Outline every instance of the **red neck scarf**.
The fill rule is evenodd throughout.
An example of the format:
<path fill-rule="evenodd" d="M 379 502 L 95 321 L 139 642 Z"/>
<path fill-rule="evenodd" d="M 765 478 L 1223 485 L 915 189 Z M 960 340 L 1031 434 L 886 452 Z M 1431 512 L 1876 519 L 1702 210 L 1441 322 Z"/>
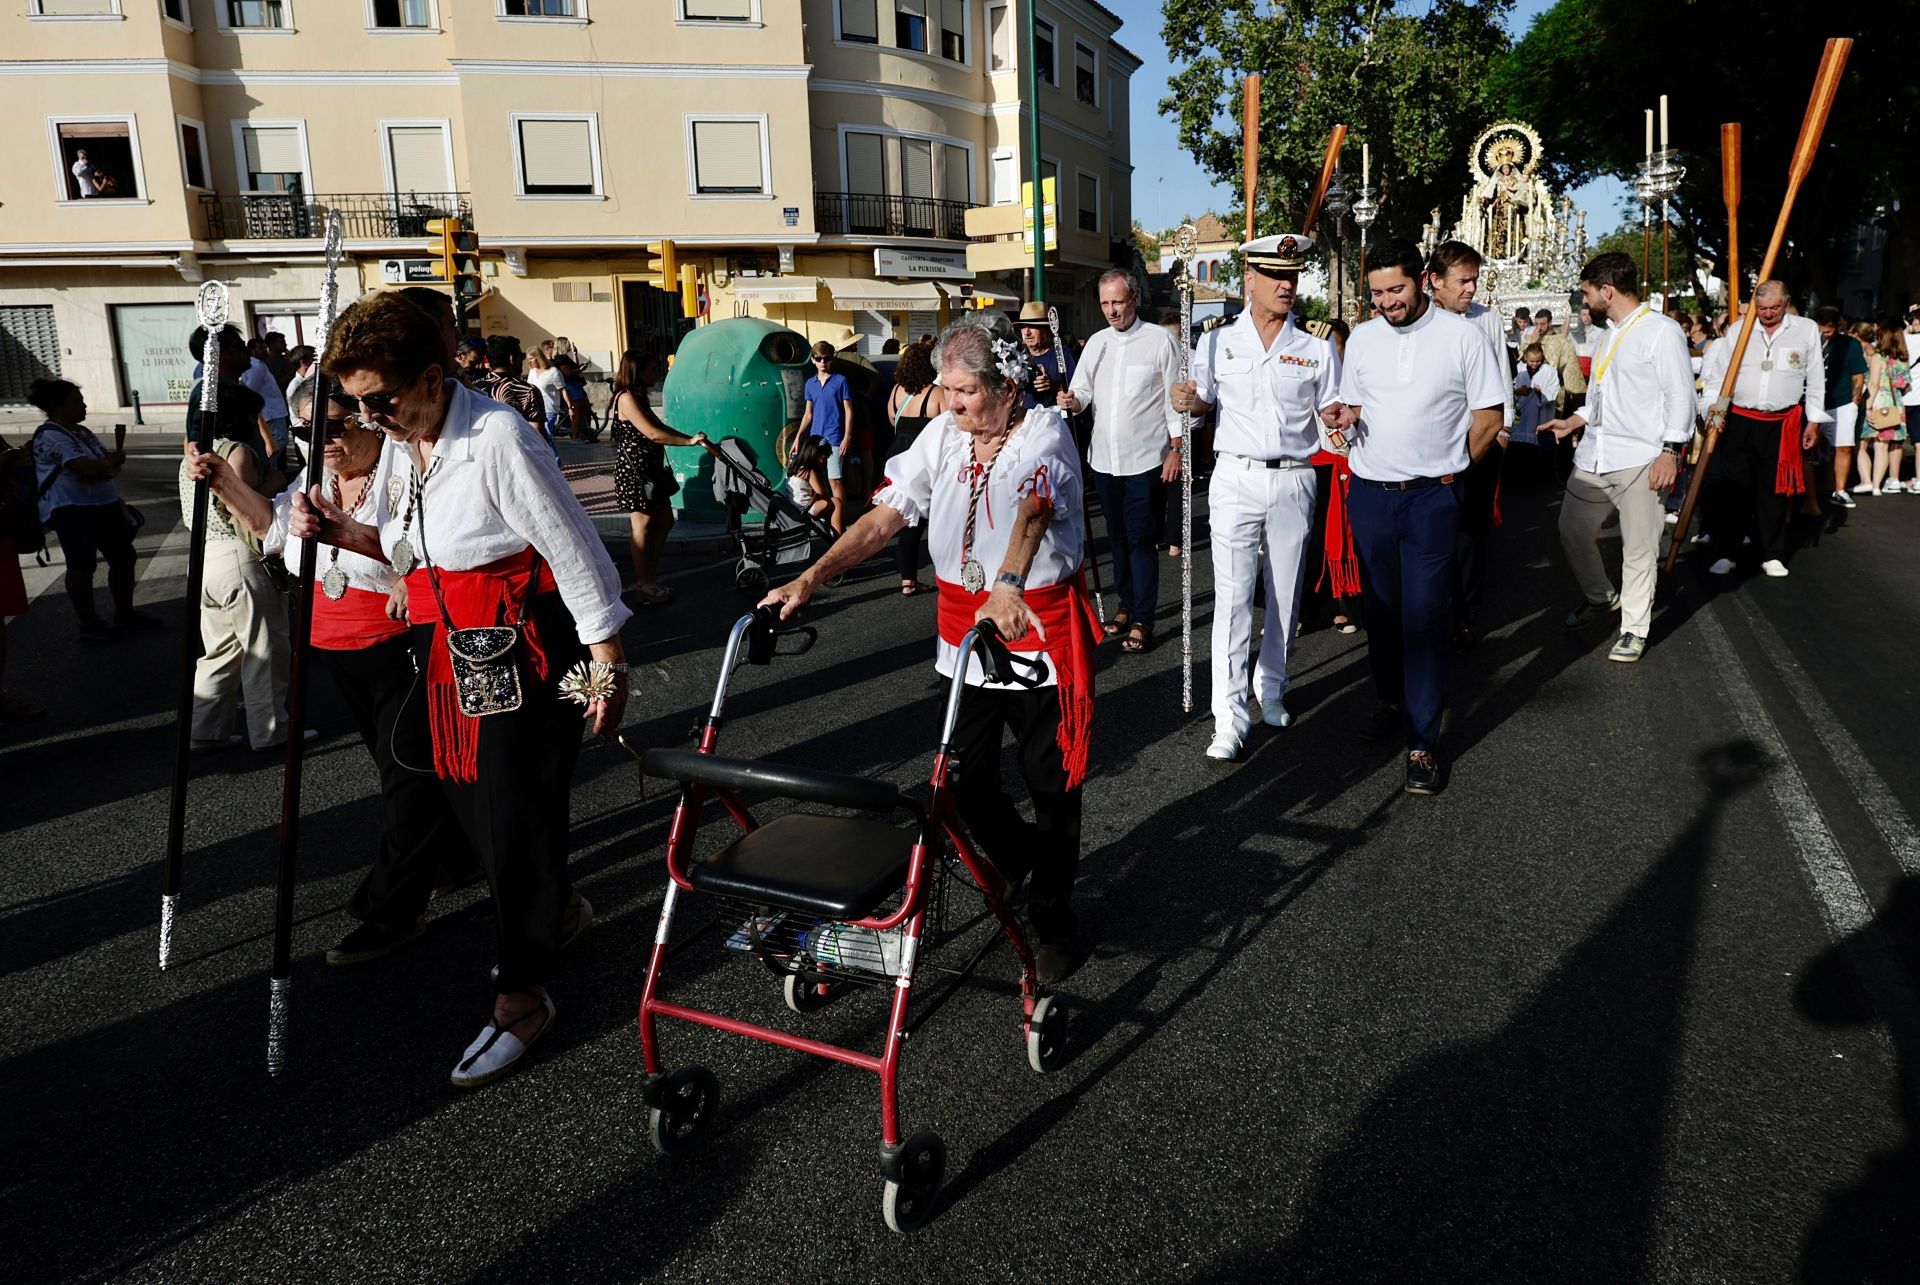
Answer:
<path fill-rule="evenodd" d="M 1796 495 L 1806 490 L 1802 460 L 1801 438 L 1804 431 L 1804 403 L 1797 403 L 1786 410 L 1770 412 L 1753 410 L 1736 406 L 1732 408 L 1732 414 L 1753 421 L 1780 425 L 1780 438 L 1775 483 L 1776 494 Z"/>
<path fill-rule="evenodd" d="M 1088 767 L 1094 698 L 1094 668 L 1092 658 L 1097 620 L 1081 570 L 1068 582 L 1026 590 L 1024 599 L 1047 631 L 1045 643 L 1033 631 L 1020 641 L 1006 643 L 1010 650 L 1026 653 L 1044 651 L 1053 666 L 1059 690 L 1060 719 L 1057 737 L 1070 790 L 1083 784 Z M 961 585 L 938 579 L 938 631 L 942 641 L 957 647 L 974 624 L 978 610 L 989 594 L 967 592 Z"/>

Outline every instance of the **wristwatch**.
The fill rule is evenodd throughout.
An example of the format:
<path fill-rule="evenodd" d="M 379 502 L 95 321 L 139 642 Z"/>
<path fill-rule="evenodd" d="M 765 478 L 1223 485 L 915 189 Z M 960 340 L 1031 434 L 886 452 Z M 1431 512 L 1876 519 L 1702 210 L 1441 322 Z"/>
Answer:
<path fill-rule="evenodd" d="M 996 585 L 1005 585 L 1023 592 L 1026 582 L 1026 575 L 1010 571 L 1001 571 L 996 580 Z"/>
<path fill-rule="evenodd" d="M 1681 450 L 1678 444 L 1672 443 L 1663 443 L 1661 449 L 1663 453 L 1677 458 L 1681 455 Z"/>

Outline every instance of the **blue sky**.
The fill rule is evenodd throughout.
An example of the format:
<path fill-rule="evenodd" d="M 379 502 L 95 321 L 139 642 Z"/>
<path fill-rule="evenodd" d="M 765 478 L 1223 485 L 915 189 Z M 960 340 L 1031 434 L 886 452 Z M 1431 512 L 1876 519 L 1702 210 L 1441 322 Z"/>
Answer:
<path fill-rule="evenodd" d="M 1133 206 L 1136 219 L 1149 227 L 1176 224 L 1183 215 L 1228 208 L 1236 197 L 1226 185 L 1207 187 L 1201 182 L 1191 159 L 1179 148 L 1172 123 L 1161 117 L 1158 109 L 1171 69 L 1160 35 L 1161 0 L 1101 0 L 1125 20 L 1118 39 L 1145 61 L 1133 78 L 1132 110 L 1134 179 Z M 1605 177 L 1570 193 L 1578 207 L 1586 212 L 1589 237 L 1593 239 L 1616 226 L 1622 218 L 1621 204 L 1628 191 L 1618 180 Z M 1552 0 L 1517 0 L 1509 19 L 1509 27 L 1516 35 L 1527 30 L 1535 16 L 1551 6 Z"/>

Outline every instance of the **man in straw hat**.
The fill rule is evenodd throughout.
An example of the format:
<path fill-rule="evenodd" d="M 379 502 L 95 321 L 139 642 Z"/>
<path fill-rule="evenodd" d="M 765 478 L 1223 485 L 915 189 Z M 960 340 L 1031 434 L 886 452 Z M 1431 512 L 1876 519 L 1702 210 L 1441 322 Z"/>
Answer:
<path fill-rule="evenodd" d="M 1032 301 L 1023 305 L 1018 320 L 1019 335 L 1026 352 L 1026 361 L 1033 368 L 1032 383 L 1025 397 L 1027 406 L 1055 406 L 1059 392 L 1066 389 L 1075 372 L 1075 363 L 1062 345 L 1056 345 L 1045 302 Z"/>
<path fill-rule="evenodd" d="M 1288 658 L 1298 615 L 1303 550 L 1313 522 L 1317 481 L 1310 461 L 1320 446 L 1317 416 L 1338 401 L 1341 361 L 1330 341 L 1308 334 L 1291 315 L 1300 272 L 1314 243 L 1305 234 L 1283 234 L 1252 240 L 1241 247 L 1246 267 L 1246 309 L 1232 322 L 1204 334 L 1193 358 L 1193 380 L 1173 386 L 1174 409 L 1200 416 L 1217 410 L 1216 461 L 1209 489 L 1211 545 L 1216 601 L 1212 630 L 1211 697 L 1215 728 L 1205 756 L 1219 763 L 1237 759 L 1250 729 L 1248 670 L 1255 577 L 1264 577 L 1266 605 L 1262 642 L 1254 678 L 1265 724 L 1284 728 L 1291 720 L 1284 706 Z"/>

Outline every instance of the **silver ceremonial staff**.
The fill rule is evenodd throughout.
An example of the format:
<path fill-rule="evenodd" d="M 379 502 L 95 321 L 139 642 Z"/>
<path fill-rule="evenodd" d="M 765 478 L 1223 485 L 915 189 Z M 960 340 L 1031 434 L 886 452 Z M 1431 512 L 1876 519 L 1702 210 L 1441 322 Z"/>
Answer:
<path fill-rule="evenodd" d="M 1193 418 L 1189 410 L 1182 413 L 1181 464 L 1182 509 L 1181 530 L 1182 611 L 1182 711 L 1190 714 L 1194 708 L 1192 672 L 1193 647 L 1192 457 Z M 1175 231 L 1174 252 L 1182 267 L 1178 282 L 1181 325 L 1181 383 L 1192 380 L 1193 292 L 1191 270 L 1197 251 L 1197 226 L 1186 222 Z"/>
<path fill-rule="evenodd" d="M 204 574 L 206 527 L 210 496 L 209 482 L 203 479 L 195 485 L 190 527 L 189 558 L 185 598 L 189 619 L 182 636 L 176 707 L 175 759 L 169 813 L 158 953 L 159 969 L 166 970 L 170 964 L 184 849 L 185 810 L 191 752 L 194 669 L 200 653 L 199 616 Z M 219 375 L 223 333 L 232 309 L 228 287 L 220 281 L 206 281 L 196 295 L 196 318 L 204 333 L 198 448 L 201 452 L 211 451 L 217 419 Z"/>
<path fill-rule="evenodd" d="M 268 1073 L 278 1076 L 283 1066 L 290 1013 L 291 939 L 296 884 L 306 702 L 310 674 L 312 614 L 319 540 L 303 540 L 292 617 L 286 752 L 281 805 L 280 840 L 273 936 L 267 1064 Z M 337 273 L 343 250 L 343 223 L 339 211 L 329 211 L 325 231 L 325 275 L 321 286 L 313 399 L 308 428 L 305 479 L 309 485 L 323 485 L 328 400 L 332 391 L 324 366 L 328 340 L 338 309 Z"/>
<path fill-rule="evenodd" d="M 1093 591 L 1097 617 L 1103 627 L 1106 621 L 1098 562 L 1091 540 L 1089 498 L 1083 474 L 1081 489 L 1083 502 L 1083 541 L 1085 545 L 1085 558 L 1092 571 Z M 1047 310 L 1047 318 L 1062 385 L 1066 383 L 1064 350 L 1058 308 L 1050 305 Z M 1062 389 L 1056 389 L 1056 404 L 1059 393 Z"/>

